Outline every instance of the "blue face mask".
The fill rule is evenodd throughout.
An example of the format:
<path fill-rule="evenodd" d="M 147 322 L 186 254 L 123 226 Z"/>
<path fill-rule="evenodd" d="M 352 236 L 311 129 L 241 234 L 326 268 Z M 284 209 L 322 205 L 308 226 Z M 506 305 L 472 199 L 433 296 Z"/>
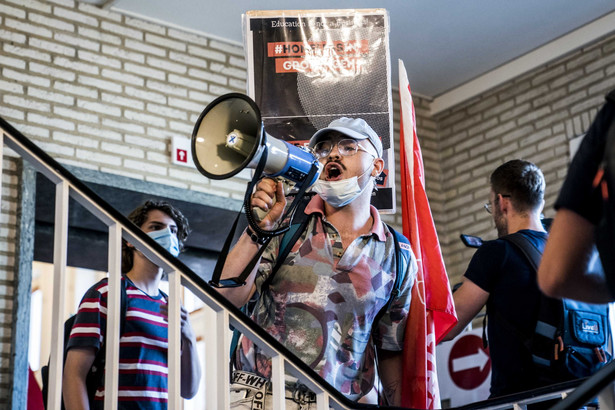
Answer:
<path fill-rule="evenodd" d="M 177 258 L 180 252 L 179 243 L 176 235 L 171 232 L 170 228 L 165 228 L 160 230 L 148 232 L 147 234 L 152 238 L 160 245 L 170 253 Z"/>

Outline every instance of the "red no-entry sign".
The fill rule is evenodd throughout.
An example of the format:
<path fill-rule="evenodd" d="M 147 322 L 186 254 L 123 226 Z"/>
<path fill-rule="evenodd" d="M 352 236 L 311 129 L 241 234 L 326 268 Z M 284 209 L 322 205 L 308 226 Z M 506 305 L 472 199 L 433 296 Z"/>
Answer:
<path fill-rule="evenodd" d="M 489 375 L 491 367 L 491 362 L 489 357 L 488 348 L 483 350 L 483 345 L 482 338 L 475 335 L 469 334 L 456 340 L 450 352 L 448 363 L 448 368 L 451 379 L 457 386 L 463 389 L 470 390 L 474 389 L 481 385 Z"/>

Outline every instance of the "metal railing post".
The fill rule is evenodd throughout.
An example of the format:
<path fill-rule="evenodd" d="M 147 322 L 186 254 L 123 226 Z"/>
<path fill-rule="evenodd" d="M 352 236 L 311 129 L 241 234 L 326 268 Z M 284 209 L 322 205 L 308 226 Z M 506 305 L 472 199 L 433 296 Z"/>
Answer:
<path fill-rule="evenodd" d="M 229 378 L 230 372 L 230 357 L 229 316 L 227 311 L 223 310 L 215 311 L 215 329 L 214 333 L 216 338 L 211 345 L 214 357 L 212 361 L 207 362 L 208 366 L 214 364 L 213 372 L 215 372 L 215 384 L 213 389 L 207 392 L 208 396 L 215 396 L 214 408 L 219 409 L 226 409 L 230 407 L 230 382 Z"/>
<path fill-rule="evenodd" d="M 167 272 L 169 285 L 168 316 L 168 408 L 171 410 L 181 410 L 181 367 L 180 352 L 181 342 L 180 337 L 181 329 L 180 288 L 181 290 L 180 277 L 177 271 Z"/>
<path fill-rule="evenodd" d="M 1 127 L 0 130 L 0 164 L 2 164 L 2 166 L 0 170 L 0 208 L 1 210 L 2 202 L 2 194 L 1 196 L 2 188 L 2 179 L 4 167 L 3 165 L 4 155 L 3 157 L 4 150 L 3 152 L 5 134 L 3 129 Z"/>
<path fill-rule="evenodd" d="M 105 357 L 105 391 L 104 410 L 113 410 L 117 409 L 118 403 L 118 392 L 119 374 L 118 370 L 119 358 L 119 351 L 121 296 L 121 262 L 122 228 L 116 223 L 109 226 L 108 259 L 108 280 L 107 303 L 107 325 L 105 343 L 106 348 Z"/>
<path fill-rule="evenodd" d="M 67 255 L 68 229 L 69 187 L 67 182 L 62 181 L 56 184 L 55 209 L 54 232 L 54 254 L 53 258 L 54 264 L 52 317 L 51 336 L 52 343 L 50 351 L 48 407 L 52 409 L 60 409 L 62 394 L 63 361 L 64 355 L 64 328 L 63 324 L 65 313 L 66 275 Z"/>
<path fill-rule="evenodd" d="M 272 357 L 272 380 L 271 378 L 272 386 L 273 410 L 281 410 L 285 409 L 285 379 L 284 364 L 284 360 L 279 354 Z"/>

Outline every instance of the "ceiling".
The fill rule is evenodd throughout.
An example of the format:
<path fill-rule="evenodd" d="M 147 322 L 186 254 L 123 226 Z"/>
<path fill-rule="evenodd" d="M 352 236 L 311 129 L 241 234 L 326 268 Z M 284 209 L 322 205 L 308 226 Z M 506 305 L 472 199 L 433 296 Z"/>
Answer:
<path fill-rule="evenodd" d="M 397 82 L 396 78 L 397 58 L 404 61 L 413 93 L 435 98 L 512 61 L 604 16 L 615 11 L 615 0 L 517 0 L 513 1 L 477 0 L 339 0 L 311 0 L 307 1 L 289 0 L 178 0 L 106 0 L 112 10 L 172 24 L 236 42 L 242 43 L 242 13 L 251 10 L 280 10 L 350 8 L 386 8 L 390 16 L 390 44 L 394 87 Z"/>

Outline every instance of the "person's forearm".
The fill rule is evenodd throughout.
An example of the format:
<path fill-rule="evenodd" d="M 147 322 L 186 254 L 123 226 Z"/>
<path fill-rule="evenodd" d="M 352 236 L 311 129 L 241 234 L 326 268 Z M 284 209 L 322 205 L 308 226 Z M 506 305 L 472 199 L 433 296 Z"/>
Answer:
<path fill-rule="evenodd" d="M 444 337 L 441 341 L 448 341 L 453 339 L 463 331 L 466 327 L 477 315 L 488 301 L 489 293 L 484 290 L 475 284 L 471 280 L 465 279 L 462 284 L 453 294 L 456 312 L 458 319 L 456 324 Z"/>
<path fill-rule="evenodd" d="M 251 199 L 251 206 L 255 209 L 259 209 L 265 213 L 258 223 L 259 227 L 267 231 L 271 231 L 279 221 L 287 205 L 282 182 L 269 178 L 263 178 L 257 185 Z M 241 275 L 246 267 L 257 253 L 262 245 L 255 244 L 245 232 L 227 256 L 221 279 L 237 278 Z M 218 288 L 219 292 L 236 306 L 240 307 L 247 303 L 254 292 L 254 280 L 258 269 L 259 261 L 256 261 L 254 269 L 250 273 L 244 285 L 231 288 Z"/>
<path fill-rule="evenodd" d="M 94 361 L 96 352 L 94 348 L 84 347 L 76 347 L 69 350 L 66 356 L 66 360 L 64 366 L 62 384 L 63 390 L 62 392 L 66 410 L 89 410 L 90 406 L 86 383 L 87 375 Z"/>
<path fill-rule="evenodd" d="M 564 208 L 558 211 L 554 219 L 537 274 L 538 284 L 542 291 L 549 296 L 559 298 L 564 297 L 594 303 L 606 303 L 612 301 L 613 297 L 610 293 L 603 274 L 589 271 L 588 263 L 592 254 L 592 247 L 595 227 L 589 221 L 572 211 Z"/>
<path fill-rule="evenodd" d="M 239 239 L 237 243 L 229 253 L 226 260 L 220 279 L 226 279 L 239 277 L 255 255 L 259 250 L 261 245 L 256 244 L 250 239 L 248 235 L 244 233 Z M 245 285 L 236 287 L 226 288 L 217 288 L 218 291 L 237 307 L 243 306 L 250 298 L 253 292 L 255 275 L 259 265 L 258 260 L 254 268 L 246 280 Z"/>
<path fill-rule="evenodd" d="M 378 349 L 378 359 L 379 363 L 378 368 L 379 375 L 382 382 L 383 393 L 387 401 L 388 406 L 401 406 L 402 367 L 402 352 L 397 352 Z"/>
<path fill-rule="evenodd" d="M 201 375 L 201 369 L 197 351 L 196 350 L 196 340 L 193 338 L 182 338 L 181 363 L 181 397 L 189 399 L 194 397 L 198 391 Z"/>
<path fill-rule="evenodd" d="M 441 339 L 441 342 L 451 341 L 452 340 L 456 337 L 468 326 L 469 322 L 465 322 L 458 321 L 456 325 Z"/>
<path fill-rule="evenodd" d="M 72 377 L 69 375 L 64 375 L 63 380 L 63 397 L 65 408 L 67 410 L 90 410 L 89 402 L 85 380 L 78 377 Z"/>

